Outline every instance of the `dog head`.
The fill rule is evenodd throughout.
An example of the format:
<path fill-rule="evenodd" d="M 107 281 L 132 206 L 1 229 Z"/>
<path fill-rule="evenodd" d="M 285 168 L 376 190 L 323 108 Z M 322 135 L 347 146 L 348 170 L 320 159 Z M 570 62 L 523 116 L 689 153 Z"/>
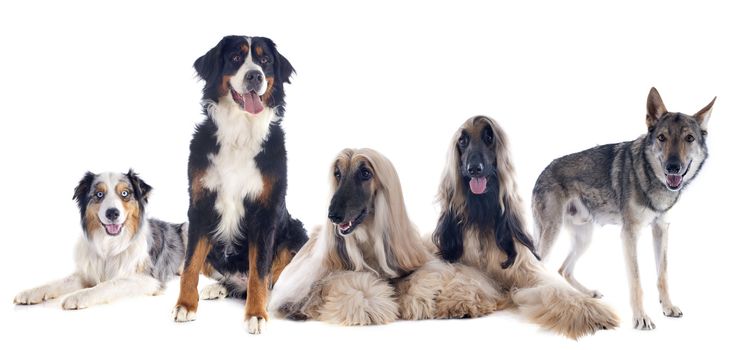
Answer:
<path fill-rule="evenodd" d="M 715 99 L 715 97 L 709 104 L 693 115 L 687 115 L 682 113 L 668 112 L 657 90 L 652 87 L 647 100 L 647 111 L 646 120 L 648 128 L 647 142 L 648 152 L 648 157 L 655 174 L 665 185 L 670 191 L 679 191 L 695 177 L 707 156 L 706 138 L 707 134 L 707 126 Z"/>
<path fill-rule="evenodd" d="M 481 195 L 492 192 L 497 193 L 498 180 L 497 169 L 497 145 L 501 140 L 490 120 L 484 117 L 475 117 L 464 124 L 460 131 L 455 146 L 456 150 L 458 171 L 463 179 L 464 185 L 472 195 Z"/>
<path fill-rule="evenodd" d="M 328 212 L 328 218 L 337 228 L 337 232 L 343 236 L 349 235 L 362 223 L 367 219 L 374 209 L 374 198 L 379 185 L 379 180 L 375 178 L 374 166 L 367 157 L 355 155 L 353 150 L 348 149 L 341 152 L 334 162 L 331 175 L 334 189 L 334 193 L 331 199 Z"/>
<path fill-rule="evenodd" d="M 106 237 L 128 236 L 127 240 L 138 232 L 145 218 L 145 207 L 151 187 L 142 180 L 130 169 L 128 173 L 107 173 L 95 174 L 88 171 L 81 180 L 75 189 L 73 198 L 77 201 L 80 211 L 82 226 L 87 238 L 92 239 Z"/>
<path fill-rule="evenodd" d="M 241 109 L 253 115 L 259 114 L 266 108 L 284 107 L 284 96 L 283 83 L 289 83 L 294 70 L 289 61 L 277 51 L 276 46 L 272 40 L 262 37 L 226 36 L 217 45 L 195 61 L 194 67 L 199 77 L 205 81 L 204 94 L 204 99 L 216 102 L 223 97 L 229 97 Z"/>

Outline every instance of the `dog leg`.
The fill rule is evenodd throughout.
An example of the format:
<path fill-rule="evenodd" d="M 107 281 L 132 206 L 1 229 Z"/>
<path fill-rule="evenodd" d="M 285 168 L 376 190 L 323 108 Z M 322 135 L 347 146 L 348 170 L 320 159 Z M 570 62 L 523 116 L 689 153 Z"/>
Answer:
<path fill-rule="evenodd" d="M 533 212 L 534 226 L 536 234 L 536 248 L 541 258 L 545 260 L 550 252 L 560 233 L 562 221 L 562 203 L 558 202 L 554 194 L 534 194 Z"/>
<path fill-rule="evenodd" d="M 62 308 L 66 310 L 72 310 L 83 309 L 95 305 L 111 302 L 122 298 L 143 295 L 155 295 L 162 289 L 159 281 L 152 277 L 147 275 L 134 275 L 128 277 L 118 278 L 101 283 L 91 288 L 81 290 L 66 297 L 62 303 Z"/>
<path fill-rule="evenodd" d="M 261 334 L 265 329 L 269 317 L 266 310 L 268 292 L 270 283 L 268 271 L 260 271 L 262 266 L 268 266 L 267 260 L 269 259 L 270 252 L 264 250 L 264 246 L 257 246 L 251 245 L 248 252 L 249 264 L 247 294 L 245 308 L 245 323 L 247 331 L 252 334 Z"/>
<path fill-rule="evenodd" d="M 682 317 L 683 315 L 682 311 L 672 303 L 668 292 L 667 275 L 667 251 L 668 229 L 669 224 L 661 221 L 657 221 L 652 224 L 652 230 L 657 271 L 658 275 L 658 286 L 660 302 L 663 310 L 663 314 L 668 317 Z"/>
<path fill-rule="evenodd" d="M 639 271 L 636 248 L 637 243 L 638 229 L 625 225 L 622 230 L 622 237 L 624 253 L 626 262 L 627 272 L 630 288 L 630 300 L 633 313 L 633 327 L 642 330 L 651 330 L 655 328 L 655 325 L 645 312 L 643 306 L 643 293 L 640 282 Z"/>
<path fill-rule="evenodd" d="M 580 282 L 576 280 L 573 274 L 576 263 L 589 246 L 592 240 L 593 228 L 593 223 L 585 223 L 580 225 L 574 224 L 570 224 L 569 227 L 572 233 L 572 247 L 570 252 L 558 272 L 576 289 L 589 296 L 596 298 L 601 298 L 602 294 L 596 290 L 592 290 L 585 287 Z"/>
<path fill-rule="evenodd" d="M 78 274 L 74 274 L 60 280 L 52 282 L 42 286 L 24 291 L 18 294 L 14 299 L 14 304 L 21 305 L 31 305 L 36 304 L 85 288 L 85 286 L 82 280 Z"/>
<path fill-rule="evenodd" d="M 199 274 L 204 266 L 205 260 L 211 247 L 207 237 L 199 237 L 196 241 L 192 242 L 190 237 L 196 237 L 196 235 L 189 235 L 189 249 L 186 255 L 186 260 L 183 272 L 180 281 L 180 294 L 176 305 L 173 310 L 172 315 L 173 319 L 177 322 L 195 321 L 199 297 L 198 290 L 197 290 Z"/>

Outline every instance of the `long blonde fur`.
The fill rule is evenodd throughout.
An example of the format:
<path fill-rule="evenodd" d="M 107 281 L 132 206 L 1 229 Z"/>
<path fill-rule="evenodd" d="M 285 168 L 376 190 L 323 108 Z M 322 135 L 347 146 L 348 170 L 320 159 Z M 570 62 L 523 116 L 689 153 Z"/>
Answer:
<path fill-rule="evenodd" d="M 349 235 L 342 237 L 331 223 L 312 233 L 311 238 L 282 273 L 273 291 L 269 308 L 275 316 L 298 319 L 313 319 L 344 325 L 384 324 L 399 319 L 420 319 L 481 316 L 490 313 L 503 304 L 501 295 L 482 274 L 439 261 L 430 250 L 407 215 L 400 182 L 394 166 L 386 157 L 371 149 L 345 149 L 338 154 L 330 169 L 338 164 L 357 164 L 365 160 L 374 170 L 373 184 L 376 193 L 372 198 L 373 213 Z M 337 181 L 330 176 L 331 194 L 336 190 Z"/>
<path fill-rule="evenodd" d="M 547 271 L 544 266 L 528 248 L 516 240 L 515 245 L 518 255 L 513 265 L 504 270 L 501 266 L 508 256 L 497 246 L 493 232 L 480 232 L 471 226 L 463 232 L 463 252 L 458 262 L 480 269 L 493 280 L 498 291 L 509 295 L 511 303 L 518 307 L 520 312 L 530 320 L 546 328 L 574 339 L 601 329 L 610 329 L 618 326 L 619 320 L 613 310 L 599 301 L 583 294 L 571 287 L 557 276 Z M 467 218 L 465 203 L 467 199 L 462 185 L 463 177 L 459 172 L 460 156 L 456 143 L 463 129 L 469 128 L 478 123 L 485 123 L 490 126 L 494 133 L 499 191 L 499 200 L 502 210 L 518 219 L 522 227 L 525 228 L 522 202 L 518 194 L 514 169 L 509 152 L 508 138 L 497 122 L 487 117 L 479 116 L 468 119 L 454 135 L 447 156 L 447 164 L 444 170 L 438 196 L 438 200 L 444 212 L 450 210 L 463 218 Z"/>

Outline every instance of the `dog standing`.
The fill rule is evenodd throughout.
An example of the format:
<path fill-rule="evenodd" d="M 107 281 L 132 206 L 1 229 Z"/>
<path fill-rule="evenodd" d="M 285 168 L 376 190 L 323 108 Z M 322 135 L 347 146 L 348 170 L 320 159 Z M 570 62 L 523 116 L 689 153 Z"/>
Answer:
<path fill-rule="evenodd" d="M 647 100 L 647 133 L 633 141 L 600 146 L 554 160 L 540 175 L 533 190 L 533 213 L 538 239 L 537 246 L 542 257 L 548 254 L 563 224 L 572 232 L 572 248 L 559 271 L 575 288 L 596 298 L 602 295 L 581 285 L 573 276 L 575 264 L 590 244 L 594 224 L 622 224 L 622 237 L 628 273 L 633 314 L 633 326 L 638 329 L 648 330 L 656 327 L 644 310 L 637 261 L 636 245 L 640 229 L 649 224 L 652 228 L 658 277 L 658 287 L 664 315 L 670 317 L 682 317 L 682 311 L 673 304 L 669 296 L 667 282 L 667 228 L 666 215 L 678 200 L 683 190 L 700 171 L 708 155 L 706 144 L 708 122 L 715 99 L 694 115 L 668 112 L 657 90 L 652 87 Z"/>
<path fill-rule="evenodd" d="M 131 170 L 127 174 L 113 173 L 94 174 L 88 171 L 75 189 L 73 198 L 77 201 L 80 211 L 83 234 L 75 249 L 76 271 L 68 277 L 18 294 L 14 300 L 15 304 L 26 305 L 35 304 L 69 294 L 62 302 L 62 307 L 67 310 L 80 309 L 130 296 L 157 294 L 162 290 L 166 282 L 180 272 L 185 250 L 185 238 L 186 224 L 171 224 L 154 219 L 147 219 L 145 209 L 151 188 Z"/>
<path fill-rule="evenodd" d="M 190 200 L 188 214 L 190 224 L 184 271 L 181 277 L 180 295 L 173 311 L 174 321 L 181 322 L 194 320 L 199 298 L 197 287 L 199 273 L 203 272 L 218 279 L 219 283 L 206 288 L 200 295 L 205 299 L 217 299 L 227 295 L 245 297 L 245 323 L 248 333 L 262 333 L 268 318 L 266 310 L 268 290 L 307 238 L 303 225 L 288 214 L 285 202 L 287 186 L 287 161 L 283 130 L 280 125 L 285 106 L 283 84 L 289 82 L 294 69 L 287 59 L 279 53 L 271 39 L 261 37 L 227 36 L 193 64 L 199 76 L 205 82 L 203 97 L 205 120 L 197 126 L 191 142 L 188 170 Z"/>

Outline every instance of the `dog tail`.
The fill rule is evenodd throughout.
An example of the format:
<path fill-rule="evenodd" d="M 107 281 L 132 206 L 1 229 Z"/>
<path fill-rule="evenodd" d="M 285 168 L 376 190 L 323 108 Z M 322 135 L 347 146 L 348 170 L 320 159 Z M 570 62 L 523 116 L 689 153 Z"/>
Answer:
<path fill-rule="evenodd" d="M 375 325 L 384 324 L 394 321 L 398 318 L 398 308 L 393 287 L 370 272 L 343 271 L 330 274 L 319 284 L 313 294 L 316 295 L 304 308 L 307 314 L 313 315 L 315 319 L 330 323 L 345 325 Z"/>
<path fill-rule="evenodd" d="M 592 334 L 599 330 L 613 329 L 619 325 L 619 318 L 612 309 L 597 299 L 588 296 L 574 289 L 564 281 L 544 270 L 537 260 L 535 271 L 538 282 L 531 287 L 512 290 L 512 301 L 519 306 L 520 312 L 527 318 L 545 328 L 564 335 L 574 340 L 584 335 Z"/>

